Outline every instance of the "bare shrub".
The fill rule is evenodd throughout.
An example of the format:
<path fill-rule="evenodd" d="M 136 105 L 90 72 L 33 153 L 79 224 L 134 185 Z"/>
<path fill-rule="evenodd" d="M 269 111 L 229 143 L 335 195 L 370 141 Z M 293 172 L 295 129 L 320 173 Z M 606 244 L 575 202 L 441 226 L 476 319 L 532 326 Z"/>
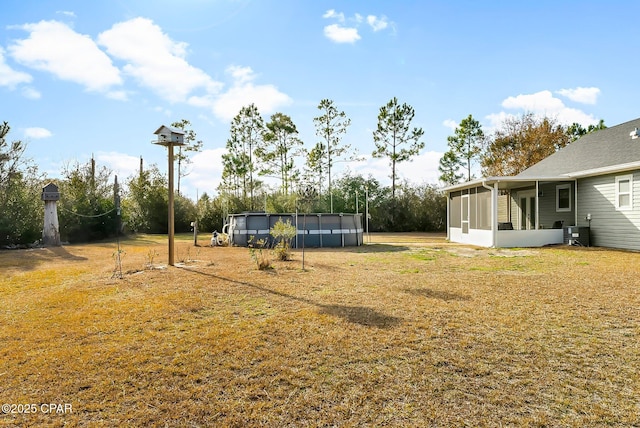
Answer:
<path fill-rule="evenodd" d="M 248 244 L 250 255 L 259 270 L 266 270 L 272 268 L 272 262 L 269 254 L 267 241 L 264 239 L 255 240 L 255 236 L 251 236 Z"/>

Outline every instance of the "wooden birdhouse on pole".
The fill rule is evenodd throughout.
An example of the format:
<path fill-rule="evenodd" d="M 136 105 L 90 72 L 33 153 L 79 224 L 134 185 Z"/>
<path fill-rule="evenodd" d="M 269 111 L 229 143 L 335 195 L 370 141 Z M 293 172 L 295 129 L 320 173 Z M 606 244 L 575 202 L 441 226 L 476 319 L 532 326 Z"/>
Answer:
<path fill-rule="evenodd" d="M 61 246 L 57 211 L 57 202 L 60 198 L 59 188 L 53 183 L 48 183 L 43 189 L 41 197 L 45 204 L 43 236 L 43 245 L 48 246 Z"/>
<path fill-rule="evenodd" d="M 157 140 L 153 143 L 169 147 L 167 146 L 171 145 L 176 146 L 180 146 L 185 145 L 184 140 L 184 134 L 185 134 L 182 130 L 171 128 L 167 126 L 163 125 L 154 132 L 157 136 Z"/>
<path fill-rule="evenodd" d="M 174 129 L 163 125 L 154 132 L 157 136 L 157 140 L 152 143 L 167 147 L 168 151 L 168 233 L 168 265 L 173 266 L 174 264 L 174 203 L 174 146 L 181 146 L 185 145 L 184 140 L 184 132 L 180 130 Z"/>

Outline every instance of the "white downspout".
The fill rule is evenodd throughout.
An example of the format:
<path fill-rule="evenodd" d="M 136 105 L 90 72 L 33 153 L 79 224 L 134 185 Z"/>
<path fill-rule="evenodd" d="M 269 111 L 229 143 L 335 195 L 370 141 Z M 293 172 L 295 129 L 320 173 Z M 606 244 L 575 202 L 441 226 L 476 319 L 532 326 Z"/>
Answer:
<path fill-rule="evenodd" d="M 539 180 L 536 180 L 536 184 L 535 199 L 536 203 L 535 214 L 536 219 L 534 227 L 535 227 L 535 231 L 539 229 Z"/>
<path fill-rule="evenodd" d="M 451 228 L 450 221 L 450 194 L 448 191 L 446 195 L 447 202 L 446 206 L 447 210 L 447 232 L 447 241 L 450 241 L 450 226 Z"/>
<path fill-rule="evenodd" d="M 575 198 L 574 205 L 574 217 L 575 215 L 574 224 L 576 226 L 578 226 L 578 194 L 577 179 L 575 179 L 574 182 L 574 200 Z"/>
<path fill-rule="evenodd" d="M 497 203 L 498 183 L 496 182 L 493 187 L 488 186 L 483 179 L 482 186 L 486 189 L 491 190 L 491 222 L 492 238 L 491 247 L 495 248 L 497 245 Z"/>

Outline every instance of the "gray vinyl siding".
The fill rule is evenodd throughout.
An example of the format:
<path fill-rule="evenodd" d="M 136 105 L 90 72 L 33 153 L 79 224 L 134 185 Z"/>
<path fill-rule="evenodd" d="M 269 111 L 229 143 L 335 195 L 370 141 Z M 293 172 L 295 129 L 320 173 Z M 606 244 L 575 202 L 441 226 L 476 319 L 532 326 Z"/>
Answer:
<path fill-rule="evenodd" d="M 578 183 L 578 226 L 587 226 L 586 214 L 590 213 L 592 217 L 591 226 L 591 244 L 597 246 L 626 249 L 640 250 L 640 171 L 635 171 L 631 173 L 622 173 L 582 179 Z M 625 211 L 616 211 L 616 199 L 615 180 L 616 176 L 628 175 L 633 174 L 632 196 L 633 200 L 632 209 Z"/>
<path fill-rule="evenodd" d="M 564 221 L 563 226 L 572 226 L 575 222 L 575 186 L 573 182 L 554 182 L 552 183 L 543 183 L 539 185 L 539 189 L 541 192 L 541 196 L 539 196 L 539 223 L 542 229 L 552 228 L 555 221 Z M 570 197 L 571 211 L 556 211 L 556 190 L 558 185 L 563 185 L 566 184 L 570 184 Z"/>
<path fill-rule="evenodd" d="M 500 194 L 498 197 L 498 207 L 497 222 L 510 222 L 509 207 L 509 194 Z"/>
<path fill-rule="evenodd" d="M 540 227 L 545 229 L 552 228 L 555 221 L 563 221 L 564 226 L 570 226 L 575 224 L 575 186 L 573 182 L 554 182 L 552 183 L 540 183 L 538 187 L 540 193 L 538 199 L 539 208 L 538 206 L 539 222 Z M 513 224 L 514 228 L 520 228 L 520 214 L 519 197 L 518 192 L 532 191 L 536 187 L 527 187 L 525 188 L 512 189 L 510 195 L 510 220 Z M 556 185 L 570 184 L 571 211 L 556 211 Z"/>
<path fill-rule="evenodd" d="M 509 202 L 510 200 L 509 207 L 510 211 L 509 213 L 510 217 L 509 221 L 513 223 L 512 224 L 514 229 L 519 229 L 519 208 L 517 195 L 517 191 L 512 190 L 509 195 Z"/>

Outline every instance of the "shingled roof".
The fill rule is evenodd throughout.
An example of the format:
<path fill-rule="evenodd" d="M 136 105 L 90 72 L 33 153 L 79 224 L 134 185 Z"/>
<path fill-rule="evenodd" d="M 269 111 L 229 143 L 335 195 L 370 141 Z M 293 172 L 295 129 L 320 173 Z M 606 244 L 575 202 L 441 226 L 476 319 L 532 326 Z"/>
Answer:
<path fill-rule="evenodd" d="M 600 170 L 605 171 L 611 170 L 618 166 L 629 165 L 640 161 L 640 137 L 634 139 L 629 135 L 640 126 L 640 118 L 605 129 L 584 136 L 515 176 L 521 178 L 531 178 L 567 176 L 577 176 Z"/>

